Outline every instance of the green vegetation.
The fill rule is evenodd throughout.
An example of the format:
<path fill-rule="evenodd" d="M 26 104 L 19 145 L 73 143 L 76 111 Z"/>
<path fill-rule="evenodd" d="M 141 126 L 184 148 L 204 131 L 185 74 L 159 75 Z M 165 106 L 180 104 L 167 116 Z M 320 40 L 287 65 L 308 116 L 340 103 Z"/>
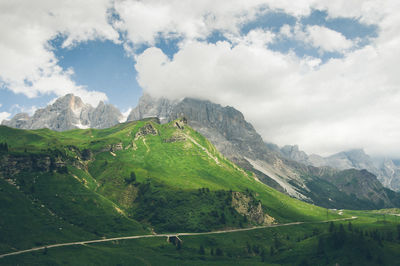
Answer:
<path fill-rule="evenodd" d="M 34 263 L 42 265 L 64 264 L 83 265 L 91 264 L 102 265 L 123 265 L 127 264 L 146 265 L 266 265 L 393 265 L 400 260 L 400 228 L 394 216 L 388 217 L 384 223 L 378 214 L 371 212 L 357 212 L 359 218 L 349 221 L 326 223 L 314 223 L 262 229 L 251 231 L 222 234 L 194 236 L 179 236 L 182 242 L 175 240 L 168 242 L 163 238 L 116 241 L 99 244 L 93 244 L 82 247 L 69 247 L 49 249 L 46 254 L 43 250 L 37 252 L 4 258 L 4 262 L 8 264 L 25 264 Z"/>
<path fill-rule="evenodd" d="M 0 253 L 59 243 L 118 236 L 139 235 L 168 232 L 198 232 L 254 226 L 268 223 L 309 222 L 305 224 L 217 235 L 180 236 L 183 242 L 168 243 L 163 239 L 143 239 L 50 249 L 1 259 L 6 264 L 83 264 L 192 264 L 232 264 L 255 265 L 264 263 L 316 265 L 337 262 L 347 264 L 357 258 L 366 265 L 379 259 L 384 262 L 397 257 L 398 246 L 396 220 L 397 216 L 368 212 L 345 212 L 339 215 L 338 211 L 324 209 L 289 197 L 257 181 L 252 173 L 243 170 L 222 156 L 208 140 L 179 120 L 161 126 L 149 119 L 118 125 L 109 129 L 99 130 L 91 129 L 56 132 L 45 129 L 29 131 L 0 126 L 0 210 L 2 214 L 0 221 Z M 350 217 L 361 217 L 349 223 L 345 222 L 331 225 L 319 221 Z M 380 258 L 374 253 L 369 260 L 365 255 L 366 250 L 378 250 Z M 361 245 L 360 252 L 350 249 L 358 241 Z M 344 254 L 351 256 L 348 261 L 339 258 Z M 363 231 L 363 240 L 358 239 Z"/>

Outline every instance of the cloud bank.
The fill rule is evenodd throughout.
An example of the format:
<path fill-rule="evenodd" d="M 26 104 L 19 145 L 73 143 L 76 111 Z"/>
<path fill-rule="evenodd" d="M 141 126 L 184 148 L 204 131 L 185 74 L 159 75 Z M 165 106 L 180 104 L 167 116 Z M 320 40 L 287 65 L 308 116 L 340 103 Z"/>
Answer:
<path fill-rule="evenodd" d="M 309 153 L 328 154 L 351 148 L 365 148 L 370 154 L 400 157 L 400 86 L 400 78 L 396 71 L 400 56 L 400 18 L 398 14 L 400 3 L 394 0 L 340 0 L 336 1 L 316 0 L 285 1 L 279 0 L 188 1 L 132 0 L 103 0 L 55 2 L 50 0 L 30 1 L 0 1 L 0 85 L 16 93 L 22 93 L 32 98 L 45 94 L 63 95 L 72 91 L 93 105 L 107 97 L 104 93 L 93 91 L 75 82 L 73 69 L 62 69 L 53 52 L 52 39 L 63 38 L 62 47 L 73 49 L 80 43 L 95 40 L 109 40 L 122 45 L 130 55 L 138 73 L 137 79 L 144 90 L 154 96 L 174 98 L 196 97 L 239 108 L 261 134 L 265 140 L 279 144 L 297 144 Z M 328 19 L 348 19 L 363 25 L 375 25 L 377 29 L 376 36 L 360 38 L 346 36 L 341 30 L 318 24 L 303 24 L 303 19 L 308 17 L 316 10 L 326 12 Z M 294 18 L 297 23 L 282 25 L 277 31 L 256 24 L 247 32 L 242 32 L 243 26 L 275 11 Z M 294 49 L 283 50 L 278 47 L 283 41 L 294 44 L 300 49 L 313 51 L 315 53 L 301 55 Z M 177 53 L 169 54 L 158 44 L 162 41 L 177 41 Z M 216 33 L 223 37 L 216 41 L 208 39 Z M 0 120 L 10 114 L 1 112 Z"/>
<path fill-rule="evenodd" d="M 320 26 L 308 26 L 303 28 L 286 26 L 282 27 L 279 34 L 266 33 L 265 31 L 253 31 L 245 36 L 237 35 L 229 41 L 221 41 L 214 44 L 196 40 L 189 40 L 181 44 L 179 52 L 170 60 L 159 48 L 149 48 L 137 57 L 136 68 L 139 74 L 138 79 L 142 87 L 150 94 L 164 97 L 179 98 L 186 96 L 207 99 L 226 105 L 231 105 L 242 111 L 266 140 L 280 144 L 298 144 L 307 151 L 325 155 L 351 148 L 363 148 L 375 155 L 399 156 L 400 140 L 400 97 L 399 76 L 396 69 L 397 62 L 400 58 L 399 50 L 400 40 L 398 32 L 400 25 L 396 10 L 400 10 L 398 5 L 391 1 L 386 2 L 377 10 L 373 8 L 378 3 L 373 1 L 350 4 L 341 1 L 341 8 L 327 4 L 324 8 L 330 16 L 346 16 L 357 18 L 366 23 L 377 23 L 380 31 L 378 37 L 365 47 L 357 48 L 356 40 L 349 40 L 342 33 Z M 285 54 L 269 49 L 268 44 L 279 38 L 292 38 L 319 49 L 319 53 L 330 52 L 341 52 L 343 57 L 330 60 L 323 65 L 318 58 L 306 57 L 301 58 L 290 52 Z M 310 12 L 310 5 L 305 3 L 300 13 L 276 2 L 276 6 L 296 15 L 303 15 Z M 350 7 L 361 12 L 349 11 Z"/>
<path fill-rule="evenodd" d="M 107 10 L 111 7 L 109 1 L 100 0 L 78 1 L 65 1 L 61 2 L 48 0 L 30 1 L 14 0 L 16 1 L 0 1 L 0 32 L 1 36 L 0 47 L 0 84 L 16 93 L 21 93 L 31 97 L 35 97 L 41 94 L 48 94 L 53 93 L 59 96 L 72 92 L 94 104 L 101 100 L 106 100 L 106 94 L 88 90 L 82 85 L 76 84 L 73 80 L 73 69 L 63 69 L 59 66 L 49 41 L 57 37 L 65 38 L 62 47 L 71 47 L 77 43 L 97 39 L 106 39 L 118 42 L 118 34 L 108 22 Z"/>

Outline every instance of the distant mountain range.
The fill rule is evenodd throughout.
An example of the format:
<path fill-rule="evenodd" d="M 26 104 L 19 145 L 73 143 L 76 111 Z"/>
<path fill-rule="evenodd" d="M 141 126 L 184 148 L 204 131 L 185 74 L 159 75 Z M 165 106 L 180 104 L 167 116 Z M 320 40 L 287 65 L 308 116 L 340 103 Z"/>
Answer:
<path fill-rule="evenodd" d="M 293 197 L 325 207 L 338 208 L 355 208 L 366 209 L 399 206 L 398 194 L 386 188 L 377 180 L 376 175 L 382 180 L 389 179 L 390 170 L 377 172 L 373 169 L 365 167 L 372 165 L 362 154 L 351 156 L 337 157 L 333 160 L 314 155 L 309 156 L 294 146 L 287 146 L 280 148 L 273 144 L 266 144 L 251 124 L 246 121 L 242 113 L 232 107 L 226 107 L 204 100 L 185 98 L 181 100 L 171 100 L 163 98 L 154 98 L 146 94 L 141 97 L 136 108 L 132 110 L 126 121 L 134 121 L 156 116 L 162 124 L 169 122 L 181 117 L 186 117 L 190 126 L 203 135 L 226 157 L 245 169 L 254 172 L 260 181 Z M 38 109 L 31 118 L 26 114 L 19 114 L 9 121 L 4 121 L 3 125 L 17 128 L 30 129 L 42 128 L 46 127 L 54 130 L 61 131 L 77 128 L 106 128 L 124 121 L 120 111 L 113 106 L 101 103 L 95 108 L 82 102 L 80 98 L 70 94 L 60 98 L 53 104 L 43 109 Z M 391 182 L 382 182 L 387 186 L 399 182 L 400 178 L 394 174 Z M 365 169 L 369 171 L 345 170 L 350 168 Z"/>
<path fill-rule="evenodd" d="M 386 158 L 382 160 L 374 160 L 361 149 L 356 149 L 337 153 L 327 157 L 323 157 L 315 154 L 309 155 L 299 149 L 297 145 L 287 145 L 279 149 L 276 145 L 271 144 L 267 144 L 267 146 L 274 147 L 274 150 L 279 152 L 285 157 L 307 165 L 311 165 L 317 167 L 328 166 L 337 169 L 343 170 L 352 168 L 361 170 L 364 169 L 377 176 L 378 180 L 386 187 L 396 191 L 400 191 L 400 165 L 396 164 L 393 160 Z"/>

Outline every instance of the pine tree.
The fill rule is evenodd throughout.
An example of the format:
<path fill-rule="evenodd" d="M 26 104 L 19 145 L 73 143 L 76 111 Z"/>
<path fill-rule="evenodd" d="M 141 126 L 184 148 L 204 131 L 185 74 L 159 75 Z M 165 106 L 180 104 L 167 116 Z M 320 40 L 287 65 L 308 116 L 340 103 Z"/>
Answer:
<path fill-rule="evenodd" d="M 351 233 L 353 231 L 352 224 L 350 221 L 348 224 L 348 229 Z"/>
<path fill-rule="evenodd" d="M 177 250 L 181 250 L 182 246 L 181 241 L 177 240 L 176 250 L 177 248 Z"/>
<path fill-rule="evenodd" d="M 205 255 L 205 250 L 203 245 L 200 245 L 199 252 L 200 255 Z"/>
<path fill-rule="evenodd" d="M 216 255 L 219 256 L 223 256 L 223 252 L 221 248 L 217 247 L 216 250 Z"/>
<path fill-rule="evenodd" d="M 272 245 L 270 248 L 270 256 L 273 256 L 275 253 L 274 247 Z"/>
<path fill-rule="evenodd" d="M 264 262 L 266 261 L 266 252 L 264 248 L 263 248 L 260 255 L 261 257 L 261 261 Z"/>
<path fill-rule="evenodd" d="M 317 254 L 323 254 L 324 252 L 324 245 L 322 237 L 319 237 L 318 239 Z"/>
<path fill-rule="evenodd" d="M 400 242 L 400 224 L 398 225 L 397 226 L 397 240 L 399 240 Z"/>
<path fill-rule="evenodd" d="M 335 229 L 334 223 L 331 221 L 329 227 L 329 232 L 332 233 Z"/>

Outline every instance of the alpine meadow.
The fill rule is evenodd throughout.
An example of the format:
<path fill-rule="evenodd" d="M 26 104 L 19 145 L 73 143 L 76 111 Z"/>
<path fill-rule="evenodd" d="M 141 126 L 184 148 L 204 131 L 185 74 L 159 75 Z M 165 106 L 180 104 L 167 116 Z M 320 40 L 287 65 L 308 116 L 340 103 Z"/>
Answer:
<path fill-rule="evenodd" d="M 115 0 L 61 1 L 0 1 L 0 151 L 0 265 L 336 265 L 400 265 L 400 87 L 396 65 L 400 57 L 400 22 L 398 15 L 400 4 L 396 1 L 273 1 L 268 0 L 200 1 Z"/>

